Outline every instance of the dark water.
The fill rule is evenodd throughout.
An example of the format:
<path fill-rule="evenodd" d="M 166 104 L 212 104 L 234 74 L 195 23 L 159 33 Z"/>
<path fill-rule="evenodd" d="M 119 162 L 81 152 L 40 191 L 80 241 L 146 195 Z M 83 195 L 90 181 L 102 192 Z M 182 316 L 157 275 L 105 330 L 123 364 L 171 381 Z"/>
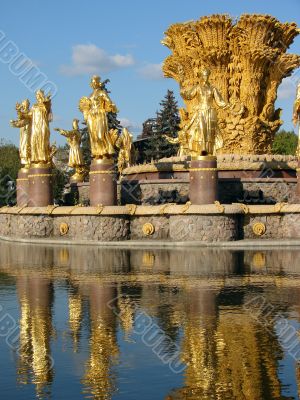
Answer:
<path fill-rule="evenodd" d="M 0 242 L 0 377 L 1 399 L 19 400 L 42 399 L 114 399 L 118 400 L 161 399 L 297 399 L 300 391 L 300 349 L 299 337 L 300 321 L 300 250 L 240 251 L 205 249 L 143 250 L 122 250 L 79 247 L 45 247 Z"/>

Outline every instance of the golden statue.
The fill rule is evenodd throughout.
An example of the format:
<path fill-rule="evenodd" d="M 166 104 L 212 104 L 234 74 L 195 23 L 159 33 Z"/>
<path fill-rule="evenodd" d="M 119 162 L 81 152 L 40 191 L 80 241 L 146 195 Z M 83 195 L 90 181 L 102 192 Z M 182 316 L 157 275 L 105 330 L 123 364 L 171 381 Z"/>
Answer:
<path fill-rule="evenodd" d="M 177 23 L 170 26 L 166 32 L 162 43 L 172 51 L 172 55 L 168 56 L 164 62 L 163 69 L 165 76 L 175 79 L 181 86 L 184 94 L 187 89 L 198 85 L 199 71 L 207 67 L 211 72 L 210 79 L 213 87 L 217 88 L 225 102 L 237 106 L 235 115 L 226 107 L 219 107 L 216 111 L 219 126 L 223 137 L 217 137 L 215 149 L 218 153 L 253 154 L 261 154 L 270 153 L 275 134 L 281 125 L 280 114 L 280 109 L 275 109 L 278 87 L 284 78 L 290 75 L 294 69 L 300 66 L 300 56 L 285 53 L 300 31 L 295 23 L 281 23 L 274 17 L 267 15 L 253 15 L 243 14 L 236 23 L 227 15 L 214 15 L 183 23 Z M 193 119 L 197 119 L 193 108 L 198 105 L 197 96 L 187 96 L 184 100 L 188 114 L 189 124 L 194 127 Z M 241 103 L 245 108 L 245 113 L 238 113 Z"/>
<path fill-rule="evenodd" d="M 223 109 L 232 109 L 232 106 L 225 102 L 216 88 L 209 83 L 210 70 L 205 68 L 199 72 L 199 83 L 190 88 L 181 88 L 181 95 L 184 100 L 191 100 L 195 99 L 196 103 L 192 110 L 190 119 L 184 128 L 184 130 L 188 135 L 188 144 L 189 152 L 192 157 L 197 157 L 203 152 L 206 154 L 214 154 L 217 134 L 218 130 L 217 117 L 217 113 L 214 104 Z M 243 113 L 243 106 L 240 105 L 240 113 Z"/>
<path fill-rule="evenodd" d="M 123 128 L 122 133 L 119 137 L 116 142 L 116 146 L 121 150 L 119 150 L 118 159 L 118 169 L 120 173 L 126 168 L 132 166 L 134 162 L 135 154 L 135 150 L 133 144 L 133 135 L 129 132 L 127 128 Z"/>
<path fill-rule="evenodd" d="M 42 90 L 38 90 L 36 93 L 36 97 L 37 103 L 32 106 L 31 110 L 23 111 L 25 110 L 20 110 L 20 118 L 31 121 L 31 143 L 30 147 L 31 151 L 31 166 L 41 166 L 41 165 L 49 167 L 52 161 L 51 157 L 50 136 L 50 132 L 49 123 L 52 119 L 51 104 L 51 95 L 46 96 Z"/>
<path fill-rule="evenodd" d="M 82 152 L 80 147 L 81 143 L 81 134 L 79 128 L 79 124 L 78 126 L 79 120 L 77 119 L 73 119 L 73 129 L 69 131 L 58 128 L 53 129 L 57 131 L 61 134 L 66 137 L 70 148 L 69 153 L 69 157 L 68 166 L 75 169 L 75 174 L 71 178 L 72 181 L 83 182 L 86 171 L 85 163 L 84 162 Z"/>
<path fill-rule="evenodd" d="M 169 143 L 173 144 L 177 144 L 179 145 L 177 155 L 178 157 L 187 156 L 190 154 L 189 149 L 189 139 L 188 130 L 185 128 L 188 126 L 188 122 L 189 120 L 187 111 L 183 108 L 179 108 L 180 122 L 179 126 L 180 130 L 178 132 L 178 136 L 174 138 L 167 135 L 163 135 L 163 136 Z"/>
<path fill-rule="evenodd" d="M 22 166 L 28 169 L 30 165 L 30 154 L 31 126 L 31 121 L 29 118 L 25 118 L 25 116 L 29 111 L 30 107 L 30 103 L 28 99 L 24 99 L 21 104 L 16 102 L 16 108 L 18 120 L 11 120 L 10 123 L 12 127 L 20 128 L 20 134 L 19 151 L 20 159 Z"/>
<path fill-rule="evenodd" d="M 79 104 L 79 108 L 82 113 L 87 124 L 88 130 L 90 137 L 91 149 L 92 157 L 98 159 L 110 159 L 115 153 L 115 143 L 118 137 L 117 130 L 111 129 L 109 131 L 107 113 L 112 112 L 117 112 L 116 105 L 111 100 L 107 93 L 103 88 L 103 84 L 100 80 L 100 76 L 93 76 L 90 85 L 94 92 L 88 97 L 81 97 Z"/>
<path fill-rule="evenodd" d="M 299 158 L 300 156 L 300 80 L 297 87 L 296 98 L 294 103 L 293 114 L 293 121 L 296 128 L 297 124 L 298 124 L 299 127 L 298 130 L 298 144 L 296 152 L 297 157 Z"/>

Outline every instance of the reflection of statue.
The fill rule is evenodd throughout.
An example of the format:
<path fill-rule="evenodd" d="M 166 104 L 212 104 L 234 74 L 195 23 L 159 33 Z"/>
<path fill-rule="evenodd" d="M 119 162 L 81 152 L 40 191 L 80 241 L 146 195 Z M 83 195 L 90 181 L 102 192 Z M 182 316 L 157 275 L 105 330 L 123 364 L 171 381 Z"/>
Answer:
<path fill-rule="evenodd" d="M 300 134 L 300 80 L 297 87 L 297 89 L 296 98 L 294 103 L 293 116 L 293 120 L 295 127 L 298 123 L 299 126 L 298 137 L 298 144 L 296 152 L 297 157 L 299 158 L 300 154 L 300 142 L 299 138 Z"/>
<path fill-rule="evenodd" d="M 215 149 L 216 139 L 218 130 L 217 119 L 217 113 L 214 107 L 214 102 L 219 107 L 223 109 L 231 109 L 230 105 L 224 101 L 218 90 L 209 83 L 210 70 L 204 68 L 201 72 L 201 76 L 202 82 L 191 88 L 186 89 L 184 88 L 181 89 L 181 94 L 184 100 L 191 100 L 196 97 L 198 103 L 193 107 L 190 119 L 184 129 L 189 134 L 189 151 L 192 156 L 196 156 L 201 155 L 201 152 L 204 151 L 209 154 L 213 154 Z"/>
<path fill-rule="evenodd" d="M 107 93 L 104 89 L 99 76 L 93 76 L 90 84 L 93 89 L 93 93 L 88 97 L 81 97 L 79 104 L 79 108 L 82 113 L 87 124 L 89 134 L 90 136 L 92 158 L 111 158 L 111 156 L 115 154 L 115 150 L 114 146 L 117 139 L 117 131 L 113 129 L 109 130 L 108 125 L 107 112 L 117 112 L 116 105 L 112 102 Z"/>
<path fill-rule="evenodd" d="M 46 96 L 42 90 L 38 90 L 36 93 L 36 97 L 37 103 L 33 105 L 33 106 L 29 112 L 22 112 L 22 118 L 30 119 L 32 128 L 31 137 L 31 164 L 47 164 L 51 163 L 50 146 L 50 132 L 49 123 L 52 119 L 51 104 L 51 99 L 50 95 Z"/>
<path fill-rule="evenodd" d="M 52 382 L 54 373 L 53 369 L 50 345 L 51 336 L 53 335 L 52 316 L 52 300 L 53 290 L 52 283 L 47 279 L 37 276 L 33 279 L 28 276 L 17 276 L 17 287 L 20 306 L 20 343 L 18 353 L 18 365 L 17 376 L 19 384 L 26 384 L 30 381 L 35 385 L 37 398 L 44 398 L 45 395 Z"/>
<path fill-rule="evenodd" d="M 68 164 L 71 168 L 75 168 L 75 173 L 72 177 L 72 180 L 79 181 L 83 181 L 85 173 L 85 169 L 84 162 L 80 146 L 81 144 L 81 135 L 78 124 L 79 121 L 77 119 L 73 119 L 73 128 L 70 132 L 62 129 L 56 128 L 54 129 L 64 136 L 65 136 L 70 147 L 69 154 L 69 160 Z"/>
<path fill-rule="evenodd" d="M 135 150 L 133 145 L 132 142 L 133 137 L 131 133 L 129 132 L 127 128 L 123 128 L 122 134 L 120 136 L 117 140 L 116 142 L 116 146 L 121 150 L 119 150 L 118 159 L 118 166 L 119 172 L 122 172 L 124 168 L 126 168 L 132 165 L 134 161 L 135 154 Z"/>
<path fill-rule="evenodd" d="M 24 168 L 29 168 L 30 164 L 30 150 L 31 128 L 31 120 L 24 117 L 29 111 L 30 103 L 28 99 L 26 99 L 20 104 L 16 102 L 16 108 L 18 119 L 10 121 L 12 127 L 20 128 L 20 139 L 19 150 L 21 165 L 26 167 Z"/>

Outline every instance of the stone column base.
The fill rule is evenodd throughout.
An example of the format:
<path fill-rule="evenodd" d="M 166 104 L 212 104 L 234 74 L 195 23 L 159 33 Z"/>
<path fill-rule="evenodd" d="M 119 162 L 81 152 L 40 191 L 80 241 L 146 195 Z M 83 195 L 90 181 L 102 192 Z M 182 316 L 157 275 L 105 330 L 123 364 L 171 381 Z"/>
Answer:
<path fill-rule="evenodd" d="M 45 207 L 53 204 L 53 176 L 51 167 L 48 165 L 42 166 L 41 164 L 36 166 L 32 166 L 29 170 L 28 176 L 29 186 L 29 201 L 28 205 L 32 207 Z"/>
<path fill-rule="evenodd" d="M 212 156 L 200 156 L 195 160 L 191 160 L 190 171 L 190 180 L 189 197 L 192 204 L 211 204 L 215 202 L 218 198 L 218 180 L 217 165 L 217 161 L 216 157 Z"/>
<path fill-rule="evenodd" d="M 90 176 L 90 206 L 107 205 L 117 205 L 117 181 L 115 168 L 113 160 L 102 159 L 100 160 L 93 160 L 91 164 L 89 176 Z"/>
<path fill-rule="evenodd" d="M 22 207 L 28 205 L 29 199 L 29 186 L 28 175 L 29 169 L 25 168 L 21 168 L 18 173 L 17 184 L 17 205 L 18 207 Z"/>

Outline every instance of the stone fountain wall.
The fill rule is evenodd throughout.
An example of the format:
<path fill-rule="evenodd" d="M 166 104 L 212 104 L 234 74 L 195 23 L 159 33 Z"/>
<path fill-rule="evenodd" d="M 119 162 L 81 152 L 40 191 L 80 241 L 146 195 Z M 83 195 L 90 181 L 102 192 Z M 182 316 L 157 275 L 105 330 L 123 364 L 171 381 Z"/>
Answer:
<path fill-rule="evenodd" d="M 176 243 L 197 242 L 228 242 L 243 239 L 295 239 L 300 238 L 300 204 L 285 204 L 248 206 L 244 204 L 225 205 L 217 204 L 199 206 L 187 204 L 183 205 L 139 206 L 130 205 L 126 206 L 88 207 L 56 207 L 32 208 L 4 207 L 0 209 L 0 237 L 15 240 L 50 239 L 55 241 L 82 242 L 87 244 L 116 241 L 155 241 Z"/>

